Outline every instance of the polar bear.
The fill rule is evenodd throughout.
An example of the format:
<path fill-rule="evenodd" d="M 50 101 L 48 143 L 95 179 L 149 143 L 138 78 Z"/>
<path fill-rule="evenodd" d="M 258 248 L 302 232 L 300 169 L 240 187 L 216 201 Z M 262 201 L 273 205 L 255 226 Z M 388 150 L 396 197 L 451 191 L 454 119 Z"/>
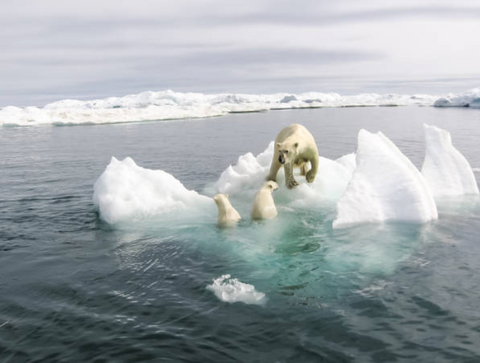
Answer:
<path fill-rule="evenodd" d="M 275 204 L 272 195 L 273 191 L 278 189 L 278 184 L 273 181 L 266 181 L 262 186 L 255 196 L 254 202 L 251 213 L 251 219 L 271 219 L 277 217 L 277 212 Z"/>
<path fill-rule="evenodd" d="M 293 168 L 298 166 L 301 170 L 301 175 L 305 175 L 307 182 L 312 183 L 314 180 L 318 170 L 319 156 L 317 146 L 313 137 L 309 131 L 303 126 L 299 124 L 293 124 L 282 129 L 275 140 L 274 153 L 270 171 L 267 180 L 276 181 L 276 177 L 279 169 L 284 165 L 285 175 L 285 180 L 286 186 L 290 189 L 298 185 L 297 181 L 294 179 Z M 312 167 L 308 170 L 308 161 Z"/>
<path fill-rule="evenodd" d="M 218 208 L 218 226 L 227 226 L 234 225 L 242 218 L 239 214 L 233 207 L 230 202 L 228 198 L 228 194 L 218 194 L 214 196 L 214 200 Z"/>

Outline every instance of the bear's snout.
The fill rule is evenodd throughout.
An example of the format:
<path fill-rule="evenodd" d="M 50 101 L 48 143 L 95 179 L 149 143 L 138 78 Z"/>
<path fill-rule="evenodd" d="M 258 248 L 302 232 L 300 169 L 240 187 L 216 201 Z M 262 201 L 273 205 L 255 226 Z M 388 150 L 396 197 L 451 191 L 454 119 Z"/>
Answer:
<path fill-rule="evenodd" d="M 280 154 L 278 161 L 279 159 L 280 164 L 284 164 L 285 163 L 285 159 L 282 154 L 281 156 Z"/>

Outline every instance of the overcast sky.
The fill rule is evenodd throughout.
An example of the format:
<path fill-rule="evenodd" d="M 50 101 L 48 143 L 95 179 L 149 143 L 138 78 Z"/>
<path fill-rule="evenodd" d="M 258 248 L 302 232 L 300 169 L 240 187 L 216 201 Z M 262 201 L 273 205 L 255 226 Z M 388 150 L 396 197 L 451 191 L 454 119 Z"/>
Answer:
<path fill-rule="evenodd" d="M 0 105 L 42 105 L 51 101 L 67 98 L 87 99 L 136 93 L 148 90 L 158 91 L 167 89 L 208 93 L 229 92 L 258 93 L 319 91 L 352 94 L 364 92 L 395 93 L 430 93 L 461 92 L 480 85 L 480 2 L 476 0 L 437 1 L 315 0 L 296 1 L 268 0 L 243 1 L 145 0 L 84 0 L 80 1 L 42 0 L 33 1 L 3 0 L 0 15 L 0 83 Z"/>

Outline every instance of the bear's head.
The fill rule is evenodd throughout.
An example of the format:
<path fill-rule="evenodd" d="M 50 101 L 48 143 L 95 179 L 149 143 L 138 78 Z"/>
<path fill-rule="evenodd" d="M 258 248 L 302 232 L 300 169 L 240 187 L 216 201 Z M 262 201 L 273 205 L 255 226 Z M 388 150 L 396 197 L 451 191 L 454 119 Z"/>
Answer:
<path fill-rule="evenodd" d="M 227 194 L 218 194 L 214 196 L 214 200 L 217 205 L 218 206 L 222 206 L 229 205 L 229 195 Z"/>
<path fill-rule="evenodd" d="M 273 181 L 268 181 L 264 183 L 262 187 L 265 189 L 267 189 L 271 192 L 272 192 L 278 189 L 279 187 L 277 183 Z"/>
<path fill-rule="evenodd" d="M 295 156 L 297 155 L 298 146 L 299 146 L 298 142 L 294 142 L 296 143 L 278 143 L 276 144 L 278 151 L 278 161 L 282 164 L 289 163 L 295 160 Z"/>

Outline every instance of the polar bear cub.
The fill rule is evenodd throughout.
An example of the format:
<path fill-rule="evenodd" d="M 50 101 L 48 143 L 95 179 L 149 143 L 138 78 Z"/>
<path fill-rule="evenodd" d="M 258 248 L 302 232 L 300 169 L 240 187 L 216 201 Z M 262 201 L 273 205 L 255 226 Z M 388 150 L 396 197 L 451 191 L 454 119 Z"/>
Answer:
<path fill-rule="evenodd" d="M 267 180 L 276 181 L 277 174 L 280 168 L 284 166 L 285 178 L 285 182 L 288 189 L 296 187 L 298 183 L 295 179 L 293 173 L 293 168 L 298 166 L 301 170 L 301 175 L 305 175 L 307 183 L 313 183 L 318 170 L 319 157 L 316 143 L 313 136 L 304 126 L 297 124 L 292 124 L 281 130 L 275 141 L 274 152 L 270 170 Z M 312 167 L 308 170 L 309 163 Z"/>
<path fill-rule="evenodd" d="M 218 226 L 224 226 L 234 225 L 242 218 L 239 214 L 230 203 L 228 194 L 218 194 L 214 196 L 214 200 L 218 208 Z"/>
<path fill-rule="evenodd" d="M 271 219 L 277 217 L 277 212 L 273 197 L 272 196 L 273 191 L 278 189 L 278 184 L 273 181 L 268 181 L 263 184 L 261 189 L 257 193 L 255 196 L 254 202 L 251 213 L 251 219 Z"/>

